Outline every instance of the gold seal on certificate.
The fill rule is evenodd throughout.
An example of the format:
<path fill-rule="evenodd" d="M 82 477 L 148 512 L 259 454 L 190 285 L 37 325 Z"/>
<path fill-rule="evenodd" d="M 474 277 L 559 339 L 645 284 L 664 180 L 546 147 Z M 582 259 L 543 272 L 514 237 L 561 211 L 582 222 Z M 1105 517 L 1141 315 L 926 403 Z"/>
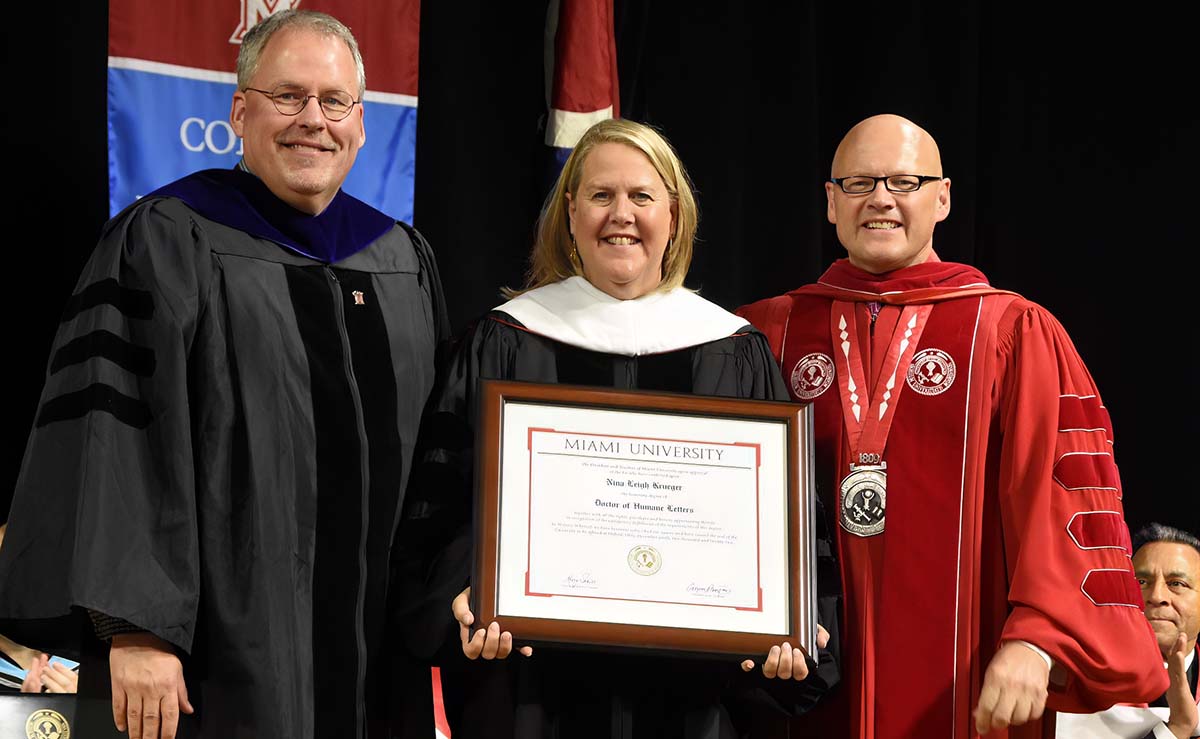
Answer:
<path fill-rule="evenodd" d="M 636 574 L 647 576 L 655 574 L 661 569 L 662 561 L 658 550 L 651 546 L 645 545 L 639 545 L 631 549 L 627 558 L 630 567 Z"/>
<path fill-rule="evenodd" d="M 521 383 L 484 382 L 482 390 L 478 477 L 476 571 L 472 581 L 473 610 L 482 622 L 496 621 L 524 642 L 570 643 L 735 654 L 762 652 L 786 640 L 815 652 L 815 554 L 810 407 L 785 403 Z"/>

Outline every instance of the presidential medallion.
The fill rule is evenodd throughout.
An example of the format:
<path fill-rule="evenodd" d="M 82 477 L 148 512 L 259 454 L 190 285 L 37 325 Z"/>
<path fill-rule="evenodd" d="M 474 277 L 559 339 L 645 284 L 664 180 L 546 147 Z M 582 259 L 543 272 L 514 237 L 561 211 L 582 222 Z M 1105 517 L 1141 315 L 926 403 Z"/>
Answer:
<path fill-rule="evenodd" d="M 886 462 L 875 465 L 851 465 L 851 473 L 840 484 L 841 505 L 840 525 L 847 531 L 858 536 L 865 537 L 873 536 L 883 532 L 885 523 L 886 491 Z"/>

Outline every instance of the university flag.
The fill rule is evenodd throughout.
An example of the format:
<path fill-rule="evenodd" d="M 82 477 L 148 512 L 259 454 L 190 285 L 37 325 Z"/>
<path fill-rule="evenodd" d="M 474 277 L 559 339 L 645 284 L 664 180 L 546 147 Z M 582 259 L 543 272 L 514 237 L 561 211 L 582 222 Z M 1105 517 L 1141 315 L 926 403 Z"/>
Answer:
<path fill-rule="evenodd" d="M 546 73 L 548 108 L 545 143 L 554 149 L 554 177 L 558 173 L 575 144 L 590 126 L 602 120 L 619 117 L 619 89 L 612 0 L 551 0 L 547 15 L 546 44 Z"/>
<path fill-rule="evenodd" d="M 241 143 L 228 122 L 232 96 L 236 89 L 235 62 L 242 36 L 259 20 L 284 9 L 301 7 L 301 0 L 219 0 L 215 2 L 186 2 L 182 0 L 109 0 L 108 118 L 109 212 L 114 215 L 140 196 L 191 172 L 209 168 L 233 168 L 241 157 Z M 302 7 L 329 13 L 348 25 L 358 40 L 367 71 L 367 90 L 363 101 L 367 139 L 343 188 L 349 193 L 397 219 L 412 221 L 416 126 L 419 11 L 419 0 L 389 0 L 386 4 L 364 0 L 305 0 Z"/>

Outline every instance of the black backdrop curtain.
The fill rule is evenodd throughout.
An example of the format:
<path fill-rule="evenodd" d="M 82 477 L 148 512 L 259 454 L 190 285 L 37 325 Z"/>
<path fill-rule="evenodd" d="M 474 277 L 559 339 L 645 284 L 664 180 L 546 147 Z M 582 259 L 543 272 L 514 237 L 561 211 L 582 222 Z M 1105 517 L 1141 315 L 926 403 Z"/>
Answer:
<path fill-rule="evenodd" d="M 615 0 L 622 114 L 659 126 L 676 145 L 697 186 L 701 209 L 700 240 L 688 284 L 728 308 L 809 282 L 843 253 L 825 219 L 824 181 L 835 144 L 853 123 L 873 113 L 894 112 L 916 120 L 938 139 L 952 188 L 952 215 L 936 230 L 935 247 L 943 259 L 972 263 L 1002 286 L 1045 305 L 1064 323 L 1095 376 L 1114 421 L 1128 520 L 1133 529 L 1152 518 L 1200 530 L 1190 457 L 1199 437 L 1188 274 L 1196 238 L 1186 236 L 1198 188 L 1190 142 L 1197 128 L 1187 100 L 1194 92 L 1192 51 L 1182 43 L 1186 22 L 1156 5 L 1127 5 L 1114 12 L 1092 5 L 987 3 L 711 2 L 681 0 Z M 422 7 L 420 94 L 415 221 L 436 247 L 456 327 L 497 304 L 499 286 L 520 284 L 537 212 L 545 195 L 543 39 L 545 0 L 510 2 L 425 0 Z M 11 268 L 4 304 L 12 324 L 1 509 L 5 510 L 31 421 L 57 316 L 106 216 L 104 83 L 106 7 L 82 2 L 50 28 L 24 4 L 9 31 L 10 79 L 35 105 L 8 115 L 10 153 L 17 155 L 8 186 Z"/>

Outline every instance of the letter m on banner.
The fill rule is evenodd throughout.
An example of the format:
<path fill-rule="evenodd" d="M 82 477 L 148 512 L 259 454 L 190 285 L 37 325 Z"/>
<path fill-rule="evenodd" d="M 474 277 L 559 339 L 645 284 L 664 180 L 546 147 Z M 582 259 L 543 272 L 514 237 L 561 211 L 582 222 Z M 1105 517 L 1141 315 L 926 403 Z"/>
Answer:
<path fill-rule="evenodd" d="M 352 29 L 360 45 L 368 75 L 368 88 L 363 101 L 367 140 L 343 189 L 397 219 L 412 221 L 416 125 L 420 0 L 221 0 L 207 3 L 190 0 L 109 0 L 108 123 L 109 194 L 110 214 L 115 214 L 142 195 L 199 169 L 235 167 L 243 149 L 228 121 L 232 96 L 236 89 L 236 58 L 243 35 L 259 20 L 282 10 L 302 7 L 332 14 Z"/>
<path fill-rule="evenodd" d="M 300 5 L 300 0 L 278 0 L 274 2 L 267 0 L 242 0 L 241 6 L 240 23 L 229 40 L 232 44 L 240 44 L 243 37 L 247 31 L 263 19 L 280 10 L 294 8 Z"/>

